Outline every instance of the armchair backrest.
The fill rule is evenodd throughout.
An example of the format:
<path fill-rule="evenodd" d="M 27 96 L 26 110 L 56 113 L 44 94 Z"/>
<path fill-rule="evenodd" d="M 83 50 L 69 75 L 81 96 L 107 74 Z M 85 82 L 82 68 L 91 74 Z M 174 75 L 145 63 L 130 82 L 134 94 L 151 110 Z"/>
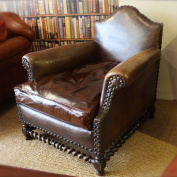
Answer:
<path fill-rule="evenodd" d="M 100 59 L 106 61 L 112 61 L 121 62 L 138 53 L 146 49 L 153 47 L 161 48 L 162 30 L 162 24 L 153 22 L 146 17 L 142 14 L 135 8 L 130 6 L 122 6 L 111 15 L 107 18 L 101 21 L 95 23 L 95 36 L 94 40 L 98 43 Z"/>

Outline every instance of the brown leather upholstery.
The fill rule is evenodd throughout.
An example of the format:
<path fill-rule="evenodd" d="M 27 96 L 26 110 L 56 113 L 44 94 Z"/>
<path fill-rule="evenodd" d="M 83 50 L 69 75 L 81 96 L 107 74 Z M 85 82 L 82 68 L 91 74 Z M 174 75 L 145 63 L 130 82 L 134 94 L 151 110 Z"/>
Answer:
<path fill-rule="evenodd" d="M 90 62 L 97 61 L 97 46 L 95 42 L 91 42 L 87 43 L 84 43 L 76 45 L 72 45 L 62 46 L 58 48 L 54 48 L 51 50 L 45 50 L 37 52 L 30 53 L 24 56 L 23 59 L 24 65 L 26 68 L 28 72 L 28 76 L 29 80 L 32 80 L 40 76 L 57 72 L 59 72 L 71 69 L 76 67 L 82 65 L 86 64 Z M 29 65 L 26 66 L 26 61 Z M 83 58 L 84 55 L 84 60 Z"/>
<path fill-rule="evenodd" d="M 7 36 L 6 40 L 0 42 L 0 76 L 1 74 L 0 81 L 1 85 L 0 90 L 0 104 L 5 101 L 11 98 L 14 93 L 13 90 L 14 86 L 27 80 L 27 75 L 22 65 L 22 56 L 29 52 L 31 43 L 34 38 L 34 33 L 32 29 L 24 22 L 23 22 L 17 14 L 9 12 L 1 12 L 0 15 L 0 20 L 4 21 L 7 28 Z"/>
<path fill-rule="evenodd" d="M 161 28 L 158 24 L 151 21 L 137 11 L 137 10 L 126 7 L 122 7 L 114 13 L 104 20 L 100 22 L 95 24 L 95 41 L 99 44 L 100 52 L 99 50 L 100 55 L 100 59 L 106 61 L 116 61 L 121 62 L 146 49 L 153 47 L 160 48 L 161 42 Z"/>
<path fill-rule="evenodd" d="M 33 170 L 25 168 L 13 167 L 12 166 L 0 165 L 0 177 L 71 177 L 73 176 L 64 175 L 60 174 L 52 173 L 41 171 Z"/>
<path fill-rule="evenodd" d="M 18 87 L 15 87 L 15 91 L 17 96 L 17 102 L 38 110 L 51 116 L 53 116 L 59 119 L 78 126 L 84 128 L 88 130 L 92 130 L 93 119 L 97 113 L 98 110 L 100 97 L 102 88 L 103 80 L 107 72 L 114 67 L 117 63 L 105 62 L 95 62 L 97 63 L 92 63 L 82 66 L 76 68 L 68 71 L 50 75 L 40 77 L 35 80 L 26 82 Z M 47 103 L 45 102 L 47 98 Z"/>
<path fill-rule="evenodd" d="M 7 29 L 4 21 L 2 20 L 0 20 L 0 41 L 4 41 L 6 39 L 7 35 Z"/>
<path fill-rule="evenodd" d="M 34 35 L 34 33 L 30 27 L 22 20 L 21 19 L 18 15 L 12 12 L 1 12 L 0 15 L 0 19 L 4 21 L 7 27 L 7 38 L 10 38 L 18 36 L 22 36 L 26 38 L 30 41 L 33 41 L 35 33 Z"/>
<path fill-rule="evenodd" d="M 75 45 L 70 45 L 28 54 L 23 57 L 23 64 L 28 73 L 29 81 L 16 87 L 15 92 L 20 118 L 23 125 L 23 132 L 26 139 L 37 138 L 62 150 L 67 151 L 94 164 L 98 174 L 102 175 L 107 162 L 110 158 L 121 146 L 147 116 L 152 118 L 154 114 L 154 105 L 156 97 L 156 91 L 160 58 L 160 54 L 162 33 L 162 25 L 149 20 L 140 13 L 135 8 L 128 6 L 118 8 L 117 12 L 101 22 L 96 22 L 96 36 L 94 41 Z M 46 133 L 48 138 L 46 139 L 37 133 L 32 131 L 33 127 L 39 129 Z M 51 135 L 54 140 L 49 138 Z"/>

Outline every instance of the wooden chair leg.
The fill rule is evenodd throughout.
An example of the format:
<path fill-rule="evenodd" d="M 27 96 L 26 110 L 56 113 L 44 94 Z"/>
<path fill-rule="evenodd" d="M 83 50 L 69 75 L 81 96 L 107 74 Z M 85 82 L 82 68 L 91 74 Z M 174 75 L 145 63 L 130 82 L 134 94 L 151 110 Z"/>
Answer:
<path fill-rule="evenodd" d="M 30 125 L 25 124 L 21 125 L 24 126 L 22 128 L 22 132 L 24 135 L 26 140 L 28 140 L 33 139 L 31 137 L 27 132 L 27 130 L 32 129 L 28 126 Z"/>
<path fill-rule="evenodd" d="M 100 162 L 100 161 L 95 160 L 95 164 L 94 162 L 93 164 L 96 170 L 97 175 L 102 176 L 104 175 L 104 169 L 106 166 L 106 161 L 105 160 Z"/>

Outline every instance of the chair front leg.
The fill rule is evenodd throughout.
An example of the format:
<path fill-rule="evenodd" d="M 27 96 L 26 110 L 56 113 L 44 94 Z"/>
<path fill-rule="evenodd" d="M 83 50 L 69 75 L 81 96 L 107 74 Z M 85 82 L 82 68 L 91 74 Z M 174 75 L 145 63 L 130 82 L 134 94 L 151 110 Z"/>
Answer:
<path fill-rule="evenodd" d="M 23 128 L 22 126 L 22 132 L 24 135 L 26 140 L 28 140 L 32 139 L 30 135 L 29 135 L 27 131 L 30 130 L 32 130 L 32 128 L 28 125 L 24 123 L 22 124 Z"/>
<path fill-rule="evenodd" d="M 93 164 L 96 170 L 96 172 L 99 176 L 103 176 L 104 174 L 104 169 L 106 166 L 106 159 L 104 157 L 104 149 L 102 145 L 101 134 L 102 128 L 101 130 L 101 125 L 102 119 L 100 118 L 95 118 L 94 121 L 94 152 L 95 156 L 94 158 L 94 162 Z"/>
<path fill-rule="evenodd" d="M 102 159 L 97 160 L 96 158 L 93 164 L 96 170 L 96 172 L 99 176 L 103 176 L 104 174 L 104 169 L 106 166 L 106 160 L 104 159 L 100 160 Z"/>

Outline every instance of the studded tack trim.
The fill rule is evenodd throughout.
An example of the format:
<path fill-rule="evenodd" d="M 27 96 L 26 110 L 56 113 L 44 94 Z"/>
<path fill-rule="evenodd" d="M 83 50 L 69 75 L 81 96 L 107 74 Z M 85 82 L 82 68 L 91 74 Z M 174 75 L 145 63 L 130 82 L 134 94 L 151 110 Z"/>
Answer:
<path fill-rule="evenodd" d="M 26 124 L 30 126 L 31 127 L 38 129 L 46 133 L 47 133 L 47 134 L 62 140 L 66 142 L 67 143 L 69 143 L 79 147 L 87 151 L 92 152 L 92 149 L 90 149 L 86 147 L 84 147 L 84 146 L 77 143 L 69 140 L 59 135 L 53 133 L 44 129 L 34 125 L 34 124 L 26 122 L 27 121 L 22 121 L 22 124 Z"/>
<path fill-rule="evenodd" d="M 18 113 L 21 123 L 23 120 L 23 119 L 21 111 L 18 103 L 16 103 L 17 105 Z"/>
<path fill-rule="evenodd" d="M 22 60 L 22 64 L 24 68 L 27 72 L 28 76 L 28 80 L 32 80 L 32 72 L 28 61 L 26 61 L 28 60 L 23 58 Z"/>
<path fill-rule="evenodd" d="M 103 104 L 100 110 L 100 113 L 98 114 L 105 116 L 108 112 L 110 108 L 110 106 L 112 102 L 113 95 L 114 95 L 116 91 L 122 89 L 125 85 L 125 81 L 123 77 L 119 75 L 114 75 L 108 79 L 108 83 L 106 93 L 104 99 Z M 103 157 L 103 152 L 100 151 L 101 144 L 100 139 L 101 126 L 102 117 L 99 117 L 94 119 L 94 153 L 97 158 L 100 159 Z"/>
<path fill-rule="evenodd" d="M 51 132 L 45 130 L 38 127 L 36 127 L 32 124 L 28 123 L 28 125 L 26 122 L 22 121 L 23 127 L 23 134 L 25 129 L 25 136 L 27 136 L 27 139 L 31 139 L 29 137 L 33 138 L 38 139 L 41 141 L 50 145 L 52 145 L 59 150 L 67 152 L 68 154 L 72 154 L 73 156 L 77 156 L 80 160 L 81 158 L 84 159 L 86 162 L 91 163 L 98 163 L 102 161 L 103 159 L 103 157 L 106 161 L 110 160 L 110 157 L 114 155 L 115 152 L 119 150 L 119 149 L 125 142 L 135 131 L 141 124 L 149 114 L 149 113 L 153 107 L 153 105 L 152 105 L 146 110 L 145 110 L 144 114 L 140 115 L 127 129 L 122 135 L 118 137 L 112 145 L 104 154 L 100 152 L 100 145 L 99 136 L 96 134 L 94 134 L 94 146 L 96 146 L 97 147 L 94 152 L 94 158 L 81 152 L 74 149 L 68 146 L 49 138 L 37 133 L 37 132 L 32 131 L 33 128 L 37 128 L 41 130 L 42 130 L 50 135 L 54 136 L 54 134 L 51 134 Z M 100 127 L 100 123 L 99 121 L 94 125 L 94 129 L 99 129 Z M 59 139 L 61 139 L 61 137 L 59 136 L 55 136 Z M 32 126 L 27 128 L 27 125 Z M 77 143 L 76 146 L 79 146 Z M 64 140 L 66 139 L 64 138 L 63 138 Z"/>
<path fill-rule="evenodd" d="M 152 105 L 151 107 L 150 105 L 149 109 L 145 110 L 144 114 L 140 115 L 127 129 L 123 134 L 119 136 L 109 149 L 105 152 L 103 157 L 103 154 L 99 152 L 97 153 L 95 153 L 95 158 L 93 159 L 94 158 L 90 156 L 80 152 L 72 148 L 54 140 L 50 138 L 33 131 L 29 128 L 26 129 L 26 134 L 30 136 L 32 138 L 38 139 L 49 145 L 51 145 L 60 150 L 69 153 L 67 154 L 72 154 L 73 156 L 77 156 L 80 160 L 81 158 L 84 159 L 86 162 L 91 163 L 95 163 L 95 159 L 98 159 L 96 160 L 98 163 L 100 158 L 101 160 L 104 156 L 104 158 L 106 161 L 110 160 L 110 157 L 114 155 L 114 153 L 118 151 L 126 141 L 126 140 L 130 138 L 131 136 L 142 123 L 148 116 L 149 114 L 147 113 L 151 112 Z M 26 125 L 23 121 L 23 123 L 24 128 L 27 124 Z M 95 141 L 94 143 L 98 144 L 100 143 Z M 95 136 L 94 134 L 94 138 L 96 138 Z M 45 132 L 48 133 L 49 135 L 49 132 Z M 99 124 L 100 123 L 96 124 L 99 125 Z M 31 126 L 33 125 L 31 124 L 30 124 Z"/>
<path fill-rule="evenodd" d="M 21 123 L 25 125 L 29 125 L 31 128 L 35 128 L 40 130 L 48 134 L 64 141 L 67 143 L 73 144 L 74 146 L 78 146 L 78 147 L 83 149 L 91 153 L 92 153 L 92 149 L 90 149 L 73 141 L 71 141 L 59 135 L 53 133 L 37 126 L 31 123 L 29 123 L 23 120 L 23 118 L 18 102 L 17 104 L 18 112 Z"/>
<path fill-rule="evenodd" d="M 32 138 L 37 139 L 44 142 L 45 143 L 49 144 L 47 145 L 52 145 L 54 147 L 60 150 L 68 153 L 69 154 L 73 154 L 71 155 L 76 156 L 80 159 L 84 159 L 87 162 L 92 163 L 93 159 L 91 156 L 84 154 L 76 150 L 65 145 L 50 138 L 42 135 L 29 129 L 27 129 L 27 135 L 28 135 Z"/>
<path fill-rule="evenodd" d="M 105 113 L 103 114 L 107 113 L 110 107 L 112 100 L 113 96 L 117 90 L 119 90 L 125 86 L 125 81 L 123 77 L 119 75 L 115 75 L 111 77 L 110 77 L 108 81 L 108 84 L 106 92 L 103 103 L 101 108 L 101 112 Z"/>

